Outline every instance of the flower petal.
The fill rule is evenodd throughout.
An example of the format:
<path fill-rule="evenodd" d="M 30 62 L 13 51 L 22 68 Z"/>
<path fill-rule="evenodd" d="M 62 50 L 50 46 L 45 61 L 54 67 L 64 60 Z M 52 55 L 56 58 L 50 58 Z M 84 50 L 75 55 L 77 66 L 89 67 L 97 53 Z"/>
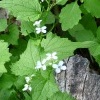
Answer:
<path fill-rule="evenodd" d="M 42 32 L 39 30 L 36 31 L 37 35 L 38 34 Z"/>
<path fill-rule="evenodd" d="M 59 61 L 58 65 L 61 66 L 65 63 L 63 61 Z"/>
<path fill-rule="evenodd" d="M 46 33 L 47 31 L 43 29 L 42 28 L 42 33 Z"/>
<path fill-rule="evenodd" d="M 35 29 L 37 34 L 39 34 L 41 32 L 41 28 L 37 28 Z"/>
<path fill-rule="evenodd" d="M 30 79 L 30 77 L 25 77 L 26 83 L 29 83 Z"/>
<path fill-rule="evenodd" d="M 43 70 L 46 70 L 46 66 L 44 64 L 42 67 Z"/>
<path fill-rule="evenodd" d="M 58 52 L 54 52 L 51 54 L 55 56 L 57 53 Z"/>
<path fill-rule="evenodd" d="M 25 84 L 23 89 L 21 90 L 24 91 L 28 90 L 28 86 L 30 85 L 26 84 Z"/>
<path fill-rule="evenodd" d="M 66 70 L 66 66 L 61 66 L 61 70 Z"/>
<path fill-rule="evenodd" d="M 45 64 L 47 60 L 48 59 L 43 59 L 42 62 L 42 64 Z"/>
<path fill-rule="evenodd" d="M 44 30 L 48 27 L 44 26 L 40 28 L 42 29 L 43 30 Z"/>
<path fill-rule="evenodd" d="M 52 67 L 56 69 L 57 67 L 58 69 L 58 65 L 57 64 L 53 64 Z"/>
<path fill-rule="evenodd" d="M 57 52 L 53 52 L 52 55 L 53 60 L 54 59 L 58 59 L 57 55 L 56 57 Z"/>
<path fill-rule="evenodd" d="M 58 73 L 62 72 L 61 71 L 60 68 L 56 68 L 55 72 Z"/>
<path fill-rule="evenodd" d="M 56 56 L 52 56 L 52 58 L 56 60 L 57 59 L 59 58 Z"/>
<path fill-rule="evenodd" d="M 35 76 L 35 74 L 33 74 L 32 73 L 31 78 Z"/>
<path fill-rule="evenodd" d="M 44 2 L 44 0 L 41 0 L 41 2 Z"/>
<path fill-rule="evenodd" d="M 37 31 L 42 29 L 37 27 L 36 27 L 35 31 L 36 30 Z"/>
<path fill-rule="evenodd" d="M 30 85 L 28 88 L 29 91 L 32 91 L 32 87 Z"/>
<path fill-rule="evenodd" d="M 41 67 L 41 61 L 37 61 L 37 65 L 40 65 Z"/>
<path fill-rule="evenodd" d="M 35 26 L 39 27 L 42 20 L 38 20 L 40 21 L 34 21 L 36 22 L 32 25 Z"/>
<path fill-rule="evenodd" d="M 50 60 L 51 58 L 51 54 L 49 53 L 46 54 L 47 58 L 45 59 Z"/>

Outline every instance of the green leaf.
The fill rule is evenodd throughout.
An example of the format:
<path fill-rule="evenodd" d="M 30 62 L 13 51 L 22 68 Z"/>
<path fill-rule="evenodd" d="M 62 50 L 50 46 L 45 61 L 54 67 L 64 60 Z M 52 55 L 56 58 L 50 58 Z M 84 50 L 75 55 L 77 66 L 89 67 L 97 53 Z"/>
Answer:
<path fill-rule="evenodd" d="M 18 96 L 18 92 L 14 91 L 16 90 L 11 90 L 11 94 L 9 99 L 6 100 L 19 100 Z M 22 97 L 21 98 L 22 100 Z"/>
<path fill-rule="evenodd" d="M 32 100 L 31 97 L 30 95 L 29 97 L 29 94 L 24 92 L 25 100 Z"/>
<path fill-rule="evenodd" d="M 14 81 L 14 85 L 16 86 L 16 89 L 22 90 L 23 87 L 25 83 L 25 76 L 20 76 L 18 78 L 17 76 L 15 83 Z"/>
<path fill-rule="evenodd" d="M 9 53 L 8 44 L 6 42 L 2 41 L 0 41 L 0 73 L 2 73 L 7 72 L 7 71 L 4 65 L 5 63 L 6 62 L 10 60 L 10 58 L 11 54 Z"/>
<path fill-rule="evenodd" d="M 32 40 L 30 39 L 27 45 L 27 47 L 23 54 L 20 55 L 20 60 L 15 63 L 12 64 L 11 68 L 12 72 L 16 75 L 20 75 L 21 76 L 31 74 L 34 72 L 34 68 L 38 60 L 40 60 L 40 47 L 36 44 L 39 43 L 35 40 Z"/>
<path fill-rule="evenodd" d="M 16 78 L 12 75 L 4 74 L 3 74 L 1 78 L 0 76 L 0 89 L 6 89 L 11 88 L 11 87 L 13 84 Z"/>
<path fill-rule="evenodd" d="M 52 96 L 52 95 L 58 91 L 58 88 L 55 82 L 50 81 L 52 80 L 48 80 L 44 79 L 41 75 L 39 77 L 39 75 L 33 78 L 35 79 L 32 81 L 32 87 L 33 91 L 32 96 L 32 100 L 46 100 Z M 49 78 L 50 78 L 50 77 L 49 76 Z"/>
<path fill-rule="evenodd" d="M 42 15 L 42 22 L 45 24 L 51 24 L 55 22 L 55 17 L 52 12 L 48 11 L 45 11 Z"/>
<path fill-rule="evenodd" d="M 97 43 L 95 46 L 89 48 L 90 54 L 94 57 L 96 62 L 100 65 L 100 51 L 99 53 L 100 49 L 100 44 Z"/>
<path fill-rule="evenodd" d="M 95 49 L 90 53 L 94 56 L 96 56 L 100 55 L 100 43 L 98 46 L 94 46 L 96 47 L 91 49 Z"/>
<path fill-rule="evenodd" d="M 68 0 L 56 0 L 56 4 L 60 5 L 64 5 Z"/>
<path fill-rule="evenodd" d="M 24 35 L 25 36 L 34 31 L 33 26 L 33 22 L 23 21 L 21 23 L 21 31 L 22 35 Z"/>
<path fill-rule="evenodd" d="M 7 19 L 0 19 L 0 31 L 5 31 L 5 30 L 7 27 Z"/>
<path fill-rule="evenodd" d="M 65 93 L 59 92 L 55 93 L 49 100 L 75 100 L 72 96 L 64 92 Z"/>
<path fill-rule="evenodd" d="M 96 43 L 96 45 L 92 47 L 89 48 L 90 51 L 93 56 L 95 57 L 99 55 L 100 55 L 100 44 L 98 43 Z"/>
<path fill-rule="evenodd" d="M 83 14 L 88 14 L 88 13 L 83 4 L 82 5 L 81 3 L 80 8 Z"/>
<path fill-rule="evenodd" d="M 100 26 L 99 26 L 96 33 L 97 33 L 97 40 L 100 44 Z"/>
<path fill-rule="evenodd" d="M 95 44 L 94 43 L 89 41 L 85 42 L 72 42 L 66 38 L 61 38 L 51 33 L 48 33 L 47 36 L 47 38 L 42 40 L 41 46 L 45 49 L 43 50 L 48 53 L 48 52 L 52 53 L 53 52 L 57 52 L 57 57 L 58 55 L 59 60 L 61 60 L 70 56 L 73 55 L 74 50 L 77 48 L 86 48 L 91 46 Z"/>
<path fill-rule="evenodd" d="M 18 56 L 24 52 L 27 46 L 27 41 L 23 39 L 19 39 L 18 44 L 19 45 L 15 45 L 10 51 L 13 55 L 14 56 Z"/>
<path fill-rule="evenodd" d="M 94 16 L 98 18 L 100 18 L 100 1 L 98 0 L 84 0 L 84 6 L 88 12 L 92 14 Z"/>
<path fill-rule="evenodd" d="M 60 21 L 62 28 L 63 31 L 65 31 L 71 28 L 73 28 L 74 25 L 78 24 L 78 23 L 81 18 L 81 10 L 80 10 L 78 5 L 77 2 L 72 2 L 74 3 L 68 4 L 64 7 L 63 7 L 59 16 L 60 17 Z"/>
<path fill-rule="evenodd" d="M 9 100 L 10 94 L 11 96 L 11 91 L 6 89 L 2 89 L 1 91 L 0 89 L 0 100 Z"/>
<path fill-rule="evenodd" d="M 94 34 L 91 32 L 93 31 L 87 30 L 80 24 L 77 25 L 73 27 L 73 28 L 69 30 L 69 32 L 76 40 L 80 42 L 87 41 L 93 41 L 95 38 Z"/>
<path fill-rule="evenodd" d="M 100 67 L 100 55 L 96 56 L 92 56 L 96 59 L 95 60 L 99 65 Z"/>
<path fill-rule="evenodd" d="M 18 44 L 19 34 L 19 30 L 17 25 L 13 24 L 9 26 L 8 31 L 9 31 L 8 34 L 2 34 L 0 37 L 0 39 L 6 40 L 4 41 L 10 43 L 8 44 L 17 45 Z"/>
<path fill-rule="evenodd" d="M 34 21 L 38 19 L 40 16 L 41 12 L 41 8 L 39 3 L 38 0 L 29 0 L 31 1 L 27 0 L 2 0 L 4 1 L 0 1 L 0 7 L 6 8 L 8 10 L 12 12 L 15 17 L 17 17 L 17 19 L 28 21 L 31 20 L 29 21 Z"/>
<path fill-rule="evenodd" d="M 95 33 L 97 30 L 97 25 L 94 17 L 93 17 L 89 14 L 87 14 L 83 16 L 81 21 L 80 22 L 84 27 L 85 29 L 90 30 L 95 34 L 93 35 L 97 35 Z"/>

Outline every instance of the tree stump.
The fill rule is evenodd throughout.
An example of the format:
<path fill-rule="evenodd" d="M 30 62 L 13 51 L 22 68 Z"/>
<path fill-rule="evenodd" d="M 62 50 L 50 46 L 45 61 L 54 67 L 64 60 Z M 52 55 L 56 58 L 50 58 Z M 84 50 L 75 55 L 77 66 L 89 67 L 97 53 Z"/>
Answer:
<path fill-rule="evenodd" d="M 57 84 L 58 84 L 61 91 L 63 92 L 65 91 L 72 94 L 72 96 L 76 98 L 76 100 L 100 100 L 100 75 L 96 75 L 98 74 L 92 72 L 89 67 L 89 61 L 85 58 L 81 57 L 83 56 L 76 55 L 75 56 L 68 58 L 70 59 L 65 59 L 64 62 L 65 60 L 65 64 L 67 67 L 66 71 L 62 71 L 60 74 L 56 74 Z"/>

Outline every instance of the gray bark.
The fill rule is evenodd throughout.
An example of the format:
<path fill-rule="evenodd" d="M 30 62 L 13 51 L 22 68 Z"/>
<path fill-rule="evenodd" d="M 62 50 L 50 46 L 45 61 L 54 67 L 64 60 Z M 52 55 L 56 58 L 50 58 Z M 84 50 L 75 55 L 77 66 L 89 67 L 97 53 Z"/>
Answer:
<path fill-rule="evenodd" d="M 76 56 L 71 57 L 68 59 L 66 59 L 64 60 L 67 67 L 67 70 L 66 71 L 62 71 L 60 74 L 56 74 L 57 83 L 61 91 L 63 92 L 65 91 L 72 94 L 72 96 L 76 98 L 76 100 L 100 100 L 100 75 L 97 75 L 96 72 L 93 71 L 89 69 L 89 61 L 85 58 L 82 57 L 78 55 L 74 55 Z"/>

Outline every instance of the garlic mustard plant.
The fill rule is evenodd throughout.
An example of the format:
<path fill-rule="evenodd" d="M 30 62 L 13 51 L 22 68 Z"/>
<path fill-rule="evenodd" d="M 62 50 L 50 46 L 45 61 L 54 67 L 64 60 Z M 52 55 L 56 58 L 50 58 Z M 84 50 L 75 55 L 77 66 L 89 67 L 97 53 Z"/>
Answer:
<path fill-rule="evenodd" d="M 36 22 L 32 25 L 35 26 L 40 27 L 40 23 L 43 21 L 41 20 L 37 21 L 34 21 Z"/>
<path fill-rule="evenodd" d="M 47 60 L 54 59 L 55 60 L 59 58 L 55 55 L 57 55 L 57 52 L 52 52 L 54 53 L 48 53 L 46 54 L 47 58 L 46 57 Z"/>
<path fill-rule="evenodd" d="M 66 67 L 63 61 L 63 59 L 67 58 L 73 55 L 75 50 L 79 47 L 78 52 L 82 48 L 87 48 L 89 53 L 87 54 L 93 57 L 92 61 L 97 62 L 99 66 L 100 64 L 100 26 L 98 22 L 100 21 L 100 0 L 0 0 L 0 97 L 3 100 L 7 99 L 10 100 L 14 98 L 20 100 L 54 100 L 54 98 L 61 100 L 65 100 L 69 97 L 65 93 L 60 93 L 55 80 L 54 81 L 55 73 L 60 73 L 66 70 Z M 23 83 L 23 76 L 25 82 Z M 6 82 L 8 78 L 8 83 Z M 24 85 L 21 87 L 22 84 Z M 71 100 L 73 99 L 68 98 Z M 35 73 L 35 78 L 34 76 Z"/>
<path fill-rule="evenodd" d="M 55 70 L 56 73 L 60 73 L 62 69 L 63 70 L 66 70 L 66 66 L 65 66 L 63 61 L 59 61 L 59 63 L 57 64 L 53 64 L 52 66 Z"/>
<path fill-rule="evenodd" d="M 32 87 L 31 87 L 30 83 L 32 79 L 35 75 L 33 73 L 30 77 L 28 76 L 25 77 L 26 84 L 25 84 L 23 89 L 21 90 L 24 91 L 32 91 Z"/>
<path fill-rule="evenodd" d="M 46 29 L 48 27 L 44 26 L 42 27 L 36 27 L 36 33 L 38 34 L 42 33 L 46 33 L 47 32 Z"/>
<path fill-rule="evenodd" d="M 41 69 L 46 70 L 46 67 L 45 63 L 41 62 L 42 61 L 37 61 L 37 65 L 36 65 L 35 69 Z"/>
<path fill-rule="evenodd" d="M 25 76 L 26 83 L 29 83 L 31 79 L 31 78 L 27 76 L 26 78 Z"/>
<path fill-rule="evenodd" d="M 37 20 L 39 21 L 34 21 L 36 22 L 32 25 L 37 27 L 35 28 L 36 34 L 45 33 L 47 32 L 46 29 L 48 27 L 44 26 L 41 27 L 41 24 L 42 20 Z"/>
<path fill-rule="evenodd" d="M 32 91 L 32 87 L 28 84 L 25 84 L 23 89 L 21 90 L 24 91 Z"/>

